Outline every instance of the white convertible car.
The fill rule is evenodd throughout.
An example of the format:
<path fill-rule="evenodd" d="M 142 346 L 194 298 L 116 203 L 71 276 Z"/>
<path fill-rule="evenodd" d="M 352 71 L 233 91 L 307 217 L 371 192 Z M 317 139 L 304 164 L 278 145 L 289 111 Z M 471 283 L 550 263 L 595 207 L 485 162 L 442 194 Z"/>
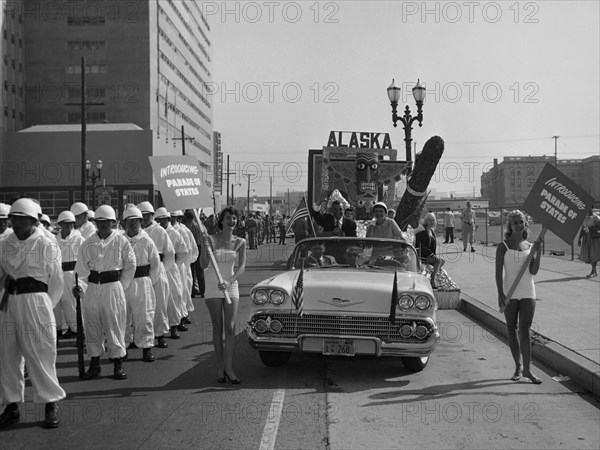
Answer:
<path fill-rule="evenodd" d="M 307 352 L 349 357 L 367 355 L 400 357 L 407 370 L 417 372 L 425 367 L 438 339 L 436 319 L 437 303 L 428 279 L 423 275 L 419 259 L 412 245 L 400 240 L 363 238 L 310 238 L 297 244 L 289 260 L 287 271 L 258 283 L 251 291 L 253 310 L 245 329 L 251 346 L 259 351 L 262 362 L 268 366 L 280 366 L 288 361 L 292 352 Z"/>

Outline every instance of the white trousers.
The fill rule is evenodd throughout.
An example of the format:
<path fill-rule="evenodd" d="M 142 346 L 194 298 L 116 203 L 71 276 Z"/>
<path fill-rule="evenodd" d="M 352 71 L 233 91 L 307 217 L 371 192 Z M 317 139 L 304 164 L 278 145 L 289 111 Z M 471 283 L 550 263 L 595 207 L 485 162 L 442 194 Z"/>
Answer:
<path fill-rule="evenodd" d="M 28 293 L 30 294 L 9 295 L 7 311 L 0 311 L 0 396 L 4 403 L 20 403 L 24 401 L 24 382 L 23 367 L 26 363 L 33 388 L 34 402 L 39 403 L 55 402 L 64 398 L 66 394 L 59 384 L 56 372 L 56 325 L 51 301 L 47 293 Z"/>
<path fill-rule="evenodd" d="M 154 319 L 154 332 L 155 336 L 164 336 L 169 330 L 168 306 L 169 296 L 170 295 L 168 278 L 163 264 L 161 263 L 159 271 L 159 277 L 157 282 L 153 286 L 156 299 L 156 305 Z"/>
<path fill-rule="evenodd" d="M 82 300 L 82 314 L 84 319 L 87 353 L 92 357 L 98 357 L 103 355 L 107 349 L 109 358 L 114 359 L 124 357 L 126 352 L 124 342 L 126 322 L 126 301 L 124 291 L 119 281 L 103 284 L 89 283 L 85 294 Z M 106 349 L 104 343 L 106 339 Z"/>
<path fill-rule="evenodd" d="M 133 341 L 138 348 L 149 348 L 153 347 L 154 339 L 154 321 L 156 302 L 155 295 L 150 276 L 144 277 L 134 278 L 125 293 L 127 301 L 127 320 L 128 330 L 126 334 L 125 341 L 126 347 Z"/>

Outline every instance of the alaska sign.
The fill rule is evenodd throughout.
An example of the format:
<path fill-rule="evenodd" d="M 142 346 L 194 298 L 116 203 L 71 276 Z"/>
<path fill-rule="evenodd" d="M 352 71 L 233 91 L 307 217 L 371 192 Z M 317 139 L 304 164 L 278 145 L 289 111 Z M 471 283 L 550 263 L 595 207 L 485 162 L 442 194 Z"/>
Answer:
<path fill-rule="evenodd" d="M 377 149 L 392 149 L 391 141 L 388 133 L 360 132 L 330 131 L 327 147 L 340 148 L 354 148 Z"/>

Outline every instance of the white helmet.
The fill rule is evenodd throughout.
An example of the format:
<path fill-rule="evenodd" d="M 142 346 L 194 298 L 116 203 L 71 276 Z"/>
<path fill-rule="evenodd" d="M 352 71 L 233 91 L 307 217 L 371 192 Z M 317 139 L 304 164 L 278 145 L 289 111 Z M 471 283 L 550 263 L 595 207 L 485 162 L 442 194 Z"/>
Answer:
<path fill-rule="evenodd" d="M 166 218 L 170 218 L 170 215 L 166 208 L 162 207 L 160 208 L 158 208 L 155 212 L 155 219 Z"/>
<path fill-rule="evenodd" d="M 44 222 L 50 225 L 51 223 L 49 216 L 45 214 L 41 214 L 41 215 L 39 219 L 40 222 Z"/>
<path fill-rule="evenodd" d="M 70 211 L 71 212 L 76 216 L 77 216 L 84 213 L 88 211 L 88 208 L 86 204 L 81 202 L 76 202 L 71 206 Z"/>
<path fill-rule="evenodd" d="M 96 221 L 103 220 L 112 220 L 116 221 L 116 214 L 114 210 L 111 206 L 107 205 L 102 205 L 96 209 L 95 214 L 95 219 Z"/>
<path fill-rule="evenodd" d="M 170 213 L 171 217 L 180 217 L 184 215 L 182 210 L 175 210 Z"/>
<path fill-rule="evenodd" d="M 74 223 L 75 221 L 75 217 L 73 213 L 69 211 L 64 211 L 59 214 L 57 221 L 57 223 L 65 222 Z"/>
<path fill-rule="evenodd" d="M 132 206 L 125 210 L 125 211 L 123 215 L 123 220 L 132 219 L 138 219 L 142 220 L 143 218 L 142 213 L 137 207 L 133 206 Z"/>
<path fill-rule="evenodd" d="M 87 214 L 88 219 L 93 219 L 95 218 L 95 214 L 94 211 L 90 210 L 89 211 L 88 209 Z"/>
<path fill-rule="evenodd" d="M 31 199 L 27 198 L 22 198 L 15 201 L 10 208 L 9 215 L 20 216 L 26 216 L 31 217 L 37 220 L 39 216 L 38 214 L 41 210 L 38 204 Z"/>
<path fill-rule="evenodd" d="M 4 204 L 5 203 L 0 203 L 0 219 L 7 219 L 10 209 L 10 205 Z"/>
<path fill-rule="evenodd" d="M 137 205 L 137 208 L 143 213 L 154 213 L 155 211 L 151 203 L 147 201 L 144 201 Z"/>

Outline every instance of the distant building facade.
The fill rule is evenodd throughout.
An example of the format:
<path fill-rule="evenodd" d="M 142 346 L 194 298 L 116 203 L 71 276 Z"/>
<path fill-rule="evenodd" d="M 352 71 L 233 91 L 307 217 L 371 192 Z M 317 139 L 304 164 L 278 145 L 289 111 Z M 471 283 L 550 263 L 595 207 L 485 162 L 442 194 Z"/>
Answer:
<path fill-rule="evenodd" d="M 493 167 L 481 175 L 482 197 L 489 199 L 489 208 L 508 208 L 521 206 L 524 202 L 546 163 L 555 164 L 554 157 L 545 156 L 535 157 L 522 157 L 512 156 L 504 158 L 500 163 L 495 158 Z M 558 160 L 558 169 L 566 175 L 587 192 L 594 197 L 597 203 L 600 202 L 600 154 L 583 159 Z"/>

